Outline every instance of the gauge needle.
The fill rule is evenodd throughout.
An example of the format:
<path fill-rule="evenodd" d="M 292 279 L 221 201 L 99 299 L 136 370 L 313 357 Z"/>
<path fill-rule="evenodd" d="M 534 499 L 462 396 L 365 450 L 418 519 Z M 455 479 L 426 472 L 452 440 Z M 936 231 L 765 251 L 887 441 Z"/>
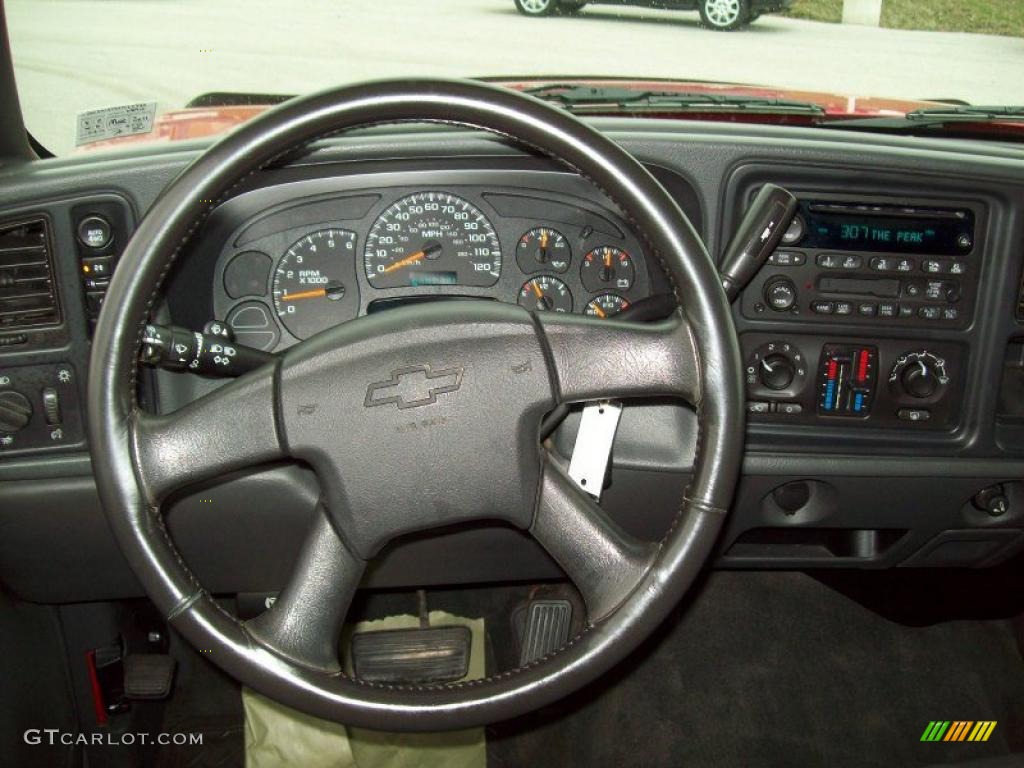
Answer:
<path fill-rule="evenodd" d="M 281 296 L 281 301 L 291 301 L 318 298 L 330 296 L 332 297 L 336 294 L 344 295 L 344 286 L 340 285 L 333 285 L 285 295 Z"/>
<path fill-rule="evenodd" d="M 536 282 L 531 282 L 531 287 L 539 301 L 543 299 L 543 292 L 538 283 Z"/>
<path fill-rule="evenodd" d="M 604 256 L 604 266 L 610 269 L 612 264 L 612 255 L 610 250 L 606 250 Z"/>
<path fill-rule="evenodd" d="M 606 313 L 601 307 L 595 304 L 593 306 L 595 313 L 599 318 L 604 319 L 607 317 Z"/>
<path fill-rule="evenodd" d="M 419 261 L 433 253 L 440 250 L 442 246 L 438 243 L 434 243 L 389 265 L 382 270 L 384 274 L 392 272 Z"/>

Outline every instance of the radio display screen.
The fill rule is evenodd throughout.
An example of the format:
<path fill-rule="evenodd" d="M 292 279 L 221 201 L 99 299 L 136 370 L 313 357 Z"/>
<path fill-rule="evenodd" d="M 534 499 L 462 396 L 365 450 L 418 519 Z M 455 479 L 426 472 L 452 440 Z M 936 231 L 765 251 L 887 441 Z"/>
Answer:
<path fill-rule="evenodd" d="M 805 232 L 799 244 L 811 248 L 938 255 L 964 255 L 971 252 L 974 242 L 974 212 L 968 209 L 917 209 L 849 204 L 801 202 L 801 212 L 805 225 Z"/>

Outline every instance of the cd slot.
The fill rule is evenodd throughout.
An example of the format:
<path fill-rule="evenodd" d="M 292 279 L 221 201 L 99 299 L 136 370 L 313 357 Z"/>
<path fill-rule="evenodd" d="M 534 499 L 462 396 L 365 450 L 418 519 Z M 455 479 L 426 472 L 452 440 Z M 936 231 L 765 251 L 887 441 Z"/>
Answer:
<path fill-rule="evenodd" d="M 898 298 L 900 294 L 900 280 L 888 278 L 873 279 L 869 278 L 823 277 L 818 280 L 818 292 L 832 294 L 873 296 L 881 298 Z"/>

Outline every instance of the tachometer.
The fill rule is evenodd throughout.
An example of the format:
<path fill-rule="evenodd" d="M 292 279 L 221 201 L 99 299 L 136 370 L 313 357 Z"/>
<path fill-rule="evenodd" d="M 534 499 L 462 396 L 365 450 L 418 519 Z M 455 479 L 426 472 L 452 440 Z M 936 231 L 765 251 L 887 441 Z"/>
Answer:
<path fill-rule="evenodd" d="M 353 263 L 355 253 L 356 235 L 348 230 L 324 229 L 305 236 L 294 243 L 281 258 L 273 274 L 272 289 L 274 308 L 282 323 L 291 334 L 300 340 L 333 326 L 354 318 L 358 308 L 358 294 L 352 283 L 355 275 Z"/>
<path fill-rule="evenodd" d="M 500 245 L 492 224 L 479 209 L 461 197 L 443 192 L 422 192 L 406 196 L 388 207 L 374 223 L 368 236 L 364 252 L 364 271 L 369 283 L 378 288 L 429 285 L 492 286 L 498 281 L 502 265 Z"/>

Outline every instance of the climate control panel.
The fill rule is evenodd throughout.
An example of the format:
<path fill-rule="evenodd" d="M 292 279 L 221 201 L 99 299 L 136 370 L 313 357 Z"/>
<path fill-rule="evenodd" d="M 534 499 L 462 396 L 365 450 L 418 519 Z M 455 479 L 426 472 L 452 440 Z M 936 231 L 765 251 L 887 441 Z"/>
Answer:
<path fill-rule="evenodd" d="M 786 423 L 868 427 L 896 427 L 910 429 L 952 429 L 958 420 L 966 354 L 963 346 L 949 342 L 923 343 L 909 340 L 870 339 L 845 339 L 806 335 L 780 337 L 753 332 L 742 337 L 746 366 L 747 409 L 752 419 Z"/>

